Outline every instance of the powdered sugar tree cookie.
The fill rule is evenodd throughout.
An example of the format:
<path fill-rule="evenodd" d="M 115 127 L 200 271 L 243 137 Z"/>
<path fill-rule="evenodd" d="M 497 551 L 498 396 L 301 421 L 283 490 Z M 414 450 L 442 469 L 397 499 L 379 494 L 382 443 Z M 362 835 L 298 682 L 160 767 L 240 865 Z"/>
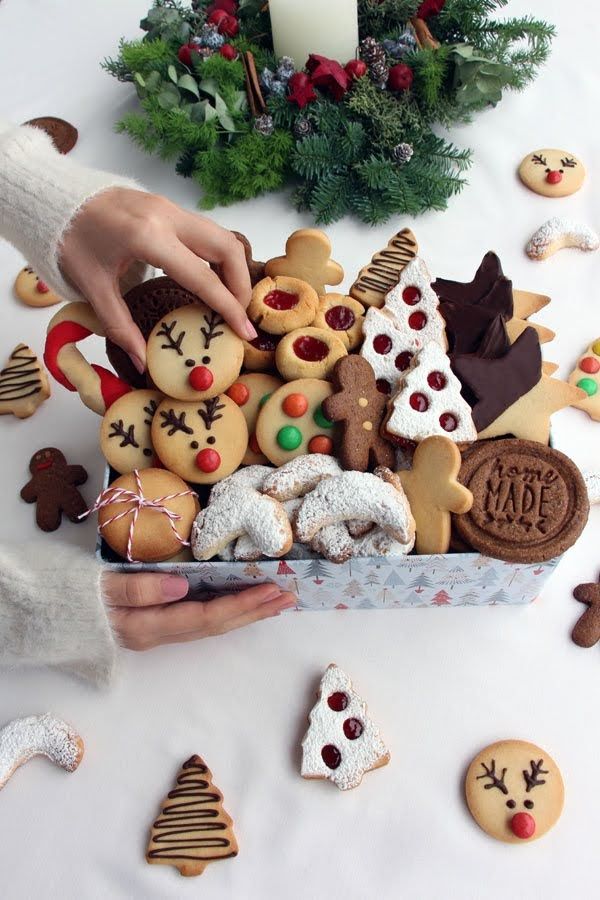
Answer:
<path fill-rule="evenodd" d="M 393 393 L 410 365 L 414 355 L 432 341 L 447 350 L 444 321 L 438 310 L 438 297 L 431 287 L 431 277 L 422 259 L 416 257 L 403 270 L 399 282 L 387 295 L 382 309 L 372 308 L 367 312 L 363 328 L 364 339 L 361 354 L 373 367 L 380 390 L 385 393 Z"/>
<path fill-rule="evenodd" d="M 461 395 L 461 384 L 450 368 L 450 360 L 439 344 L 432 342 L 421 350 L 406 375 L 398 392 L 391 402 L 388 417 L 384 427 L 390 435 L 417 443 L 432 435 L 444 435 L 458 443 L 476 440 L 477 434 L 469 405 Z"/>
<path fill-rule="evenodd" d="M 317 702 L 309 714 L 309 728 L 302 741 L 302 757 L 301 774 L 304 778 L 330 779 L 340 790 L 347 790 L 360 785 L 364 773 L 389 763 L 390 755 L 375 725 L 367 715 L 365 703 L 353 688 L 349 676 L 335 664 L 330 664 L 321 681 Z"/>

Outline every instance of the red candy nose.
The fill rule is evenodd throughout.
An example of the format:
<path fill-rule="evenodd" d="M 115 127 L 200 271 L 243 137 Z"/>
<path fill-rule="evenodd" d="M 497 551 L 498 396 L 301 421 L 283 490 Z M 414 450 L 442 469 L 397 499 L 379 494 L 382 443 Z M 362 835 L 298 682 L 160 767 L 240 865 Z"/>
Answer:
<path fill-rule="evenodd" d="M 562 179 L 562 173 L 557 170 L 550 170 L 546 175 L 546 181 L 551 184 L 555 184 L 559 183 Z"/>
<path fill-rule="evenodd" d="M 212 449 L 205 448 L 196 455 L 196 466 L 203 472 L 208 474 L 216 471 L 221 466 L 221 458 L 218 452 Z"/>
<path fill-rule="evenodd" d="M 213 375 L 207 367 L 203 366 L 199 366 L 192 369 L 189 375 L 189 384 L 194 390 L 201 391 L 206 391 L 212 386 L 214 379 Z"/>
<path fill-rule="evenodd" d="M 46 284 L 46 283 L 41 280 L 36 281 L 36 288 L 37 292 L 41 293 L 45 293 L 49 292 L 49 288 Z"/>
<path fill-rule="evenodd" d="M 516 837 L 525 840 L 530 838 L 535 834 L 536 826 L 535 819 L 529 813 L 523 812 L 519 812 L 512 817 L 510 824 L 511 830 Z"/>

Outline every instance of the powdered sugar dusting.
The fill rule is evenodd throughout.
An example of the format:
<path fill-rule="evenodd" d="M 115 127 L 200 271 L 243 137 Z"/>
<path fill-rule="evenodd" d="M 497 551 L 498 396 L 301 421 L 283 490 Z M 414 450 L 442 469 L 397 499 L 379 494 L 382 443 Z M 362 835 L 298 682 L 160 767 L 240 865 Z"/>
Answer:
<path fill-rule="evenodd" d="M 590 504 L 593 505 L 600 503 L 600 472 L 584 472 L 583 475 L 587 490 Z"/>
<path fill-rule="evenodd" d="M 212 487 L 210 495 L 210 502 L 216 499 L 222 492 L 232 485 L 249 487 L 259 491 L 262 491 L 266 478 L 273 473 L 272 467 L 261 465 L 252 465 L 239 469 L 219 482 Z"/>
<path fill-rule="evenodd" d="M 526 252 L 529 257 L 536 260 L 544 258 L 562 247 L 574 247 L 586 251 L 596 251 L 600 245 L 600 240 L 597 233 L 591 228 L 583 223 L 572 220 L 557 217 L 553 217 L 545 222 L 534 234 L 526 246 Z"/>
<path fill-rule="evenodd" d="M 0 730 L 0 789 L 4 786 L 14 771 L 21 765 L 36 755 L 44 755 L 57 765 L 70 772 L 77 768 L 83 755 L 83 743 L 76 731 L 64 721 L 48 713 L 41 716 L 33 716 L 14 720 Z"/>
<path fill-rule="evenodd" d="M 264 493 L 280 501 L 285 501 L 301 497 L 313 489 L 323 479 L 341 474 L 343 470 L 335 458 L 324 454 L 308 454 L 294 458 L 269 474 L 262 487 Z"/>

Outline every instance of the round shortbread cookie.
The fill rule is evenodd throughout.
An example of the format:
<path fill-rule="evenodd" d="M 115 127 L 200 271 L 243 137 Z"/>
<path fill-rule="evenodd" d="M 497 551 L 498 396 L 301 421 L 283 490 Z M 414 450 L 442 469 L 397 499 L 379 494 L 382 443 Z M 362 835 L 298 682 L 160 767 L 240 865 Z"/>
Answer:
<path fill-rule="evenodd" d="M 111 405 L 103 417 L 100 432 L 100 449 L 110 466 L 121 474 L 156 466 L 158 461 L 152 444 L 151 433 L 152 421 L 163 396 L 160 392 L 148 389 L 129 392 L 121 397 Z"/>
<path fill-rule="evenodd" d="M 261 450 L 274 465 L 281 465 L 296 457 L 311 453 L 331 454 L 334 448 L 336 433 L 336 426 L 325 418 L 322 409 L 323 400 L 332 394 L 332 387 L 328 382 L 316 379 L 301 379 L 286 384 L 273 393 L 260 411 L 256 426 L 256 437 Z"/>
<path fill-rule="evenodd" d="M 36 308 L 48 307 L 57 304 L 61 302 L 61 297 L 52 291 L 45 282 L 41 280 L 30 266 L 26 266 L 18 273 L 14 286 L 15 296 L 23 303 L 28 306 Z"/>
<path fill-rule="evenodd" d="M 342 339 L 348 350 L 355 350 L 362 343 L 362 325 L 364 318 L 364 308 L 359 302 L 351 297 L 337 293 L 331 293 L 319 297 L 319 307 L 316 317 L 312 323 L 313 327 L 330 330 L 338 337 Z"/>
<path fill-rule="evenodd" d="M 255 432 L 257 419 L 260 411 L 272 393 L 283 385 L 282 379 L 266 373 L 251 373 L 249 374 L 241 375 L 227 391 L 227 396 L 235 402 L 240 408 L 245 417 L 249 435 L 249 441 L 247 450 L 242 461 L 242 465 L 255 465 L 267 463 L 267 458 L 261 451 L 257 441 Z"/>
<path fill-rule="evenodd" d="M 297 278 L 278 276 L 274 278 L 266 277 L 253 288 L 252 298 L 247 311 L 252 322 L 268 333 L 279 335 L 284 334 L 311 323 L 316 315 L 319 303 L 317 293 L 311 285 Z"/>
<path fill-rule="evenodd" d="M 544 148 L 533 152 L 524 157 L 519 166 L 518 173 L 521 180 L 526 187 L 538 194 L 547 197 L 564 197 L 575 193 L 580 189 L 585 178 L 585 168 L 578 158 L 566 151 L 552 148 Z"/>
<path fill-rule="evenodd" d="M 259 371 L 271 370 L 275 368 L 275 353 L 281 336 L 269 334 L 256 327 L 257 337 L 251 341 L 243 341 L 244 351 L 244 368 L 252 372 Z"/>
<path fill-rule="evenodd" d="M 306 327 L 297 329 L 285 335 L 278 345 L 275 356 L 277 369 L 286 381 L 291 381 L 303 378 L 325 379 L 330 376 L 337 361 L 349 353 L 343 340 L 332 331 L 313 327 Z"/>

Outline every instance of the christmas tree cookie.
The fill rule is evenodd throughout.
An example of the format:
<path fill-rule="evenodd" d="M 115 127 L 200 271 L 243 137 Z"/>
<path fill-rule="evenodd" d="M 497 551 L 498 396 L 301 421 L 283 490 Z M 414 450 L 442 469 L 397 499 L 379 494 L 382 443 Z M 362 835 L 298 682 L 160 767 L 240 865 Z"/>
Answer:
<path fill-rule="evenodd" d="M 340 790 L 348 790 L 359 785 L 365 773 L 389 763 L 390 755 L 375 725 L 367 715 L 365 703 L 352 687 L 350 679 L 336 664 L 330 664 L 321 681 L 317 702 L 309 714 L 309 728 L 302 741 L 302 757 L 301 776 L 308 779 L 330 779 Z"/>
<path fill-rule="evenodd" d="M 408 371 L 398 392 L 391 402 L 387 419 L 384 425 L 385 431 L 392 436 L 417 443 L 432 435 L 443 435 L 458 443 L 476 440 L 477 434 L 470 407 L 461 395 L 461 384 L 450 368 L 450 360 L 439 344 L 432 342 L 420 351 L 411 367 Z"/>
<path fill-rule="evenodd" d="M 569 378 L 569 382 L 585 392 L 587 396 L 572 405 L 586 412 L 594 421 L 600 421 L 600 337 L 590 345 L 585 353 L 580 359 L 576 367 Z"/>

